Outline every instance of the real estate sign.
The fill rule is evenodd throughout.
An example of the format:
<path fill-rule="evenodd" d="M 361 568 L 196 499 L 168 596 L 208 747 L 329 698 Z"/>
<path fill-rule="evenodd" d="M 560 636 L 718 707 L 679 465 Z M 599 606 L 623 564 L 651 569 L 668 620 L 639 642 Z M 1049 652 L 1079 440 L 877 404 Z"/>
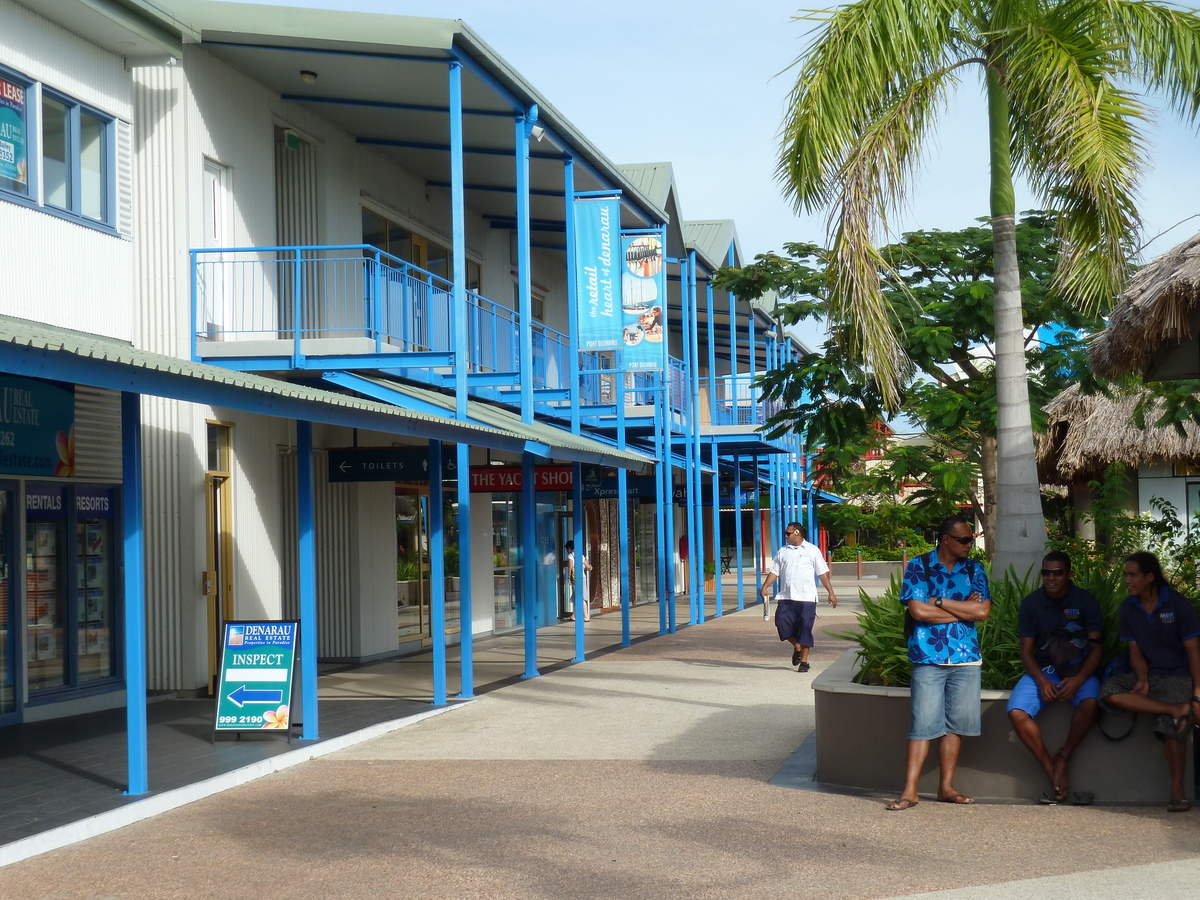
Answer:
<path fill-rule="evenodd" d="M 226 622 L 219 678 L 214 732 L 277 730 L 290 734 L 290 711 L 295 657 L 299 622 L 295 621 L 232 621 Z"/>

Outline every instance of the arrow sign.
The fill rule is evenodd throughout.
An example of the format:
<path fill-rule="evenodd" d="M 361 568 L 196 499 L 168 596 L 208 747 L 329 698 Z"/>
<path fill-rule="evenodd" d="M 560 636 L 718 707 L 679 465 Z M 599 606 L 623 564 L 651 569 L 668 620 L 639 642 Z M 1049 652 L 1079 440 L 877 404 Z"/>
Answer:
<path fill-rule="evenodd" d="M 283 690 L 250 690 L 243 686 L 239 686 L 226 697 L 240 709 L 247 704 L 271 704 L 276 705 L 282 702 Z"/>

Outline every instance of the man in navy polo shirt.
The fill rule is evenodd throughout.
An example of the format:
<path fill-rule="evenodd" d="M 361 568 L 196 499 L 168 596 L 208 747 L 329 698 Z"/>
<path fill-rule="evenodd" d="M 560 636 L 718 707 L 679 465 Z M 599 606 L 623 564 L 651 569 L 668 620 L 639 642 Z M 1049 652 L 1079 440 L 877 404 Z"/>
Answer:
<path fill-rule="evenodd" d="M 1103 617 L 1096 597 L 1073 583 L 1070 558 L 1065 552 L 1055 551 L 1044 556 L 1041 571 L 1043 586 L 1022 599 L 1018 617 L 1020 656 L 1027 671 L 1013 688 L 1007 710 L 1015 732 L 1041 765 L 1051 783 L 1051 792 L 1043 794 L 1042 803 L 1054 804 L 1067 799 L 1069 791 L 1069 759 L 1095 723 L 1098 713 L 1099 684 L 1095 674 L 1102 660 Z M 1056 701 L 1070 701 L 1075 707 L 1066 741 L 1057 753 L 1051 756 L 1035 719 L 1044 704 Z M 1050 647 L 1051 638 L 1057 638 L 1065 649 L 1072 648 L 1068 658 L 1059 659 L 1060 668 L 1055 666 Z M 1091 794 L 1075 794 L 1076 803 L 1089 803 Z"/>
<path fill-rule="evenodd" d="M 1191 808 L 1185 794 L 1184 779 L 1187 737 L 1200 710 L 1200 623 L 1190 601 L 1166 585 L 1159 560 L 1151 553 L 1140 551 L 1128 556 L 1125 566 L 1125 583 L 1130 595 L 1120 606 L 1120 637 L 1128 643 L 1132 674 L 1115 676 L 1106 681 L 1100 691 L 1103 702 L 1130 712 L 1157 715 L 1155 731 L 1163 743 L 1171 779 L 1171 796 L 1166 809 L 1170 812 L 1184 812 Z"/>

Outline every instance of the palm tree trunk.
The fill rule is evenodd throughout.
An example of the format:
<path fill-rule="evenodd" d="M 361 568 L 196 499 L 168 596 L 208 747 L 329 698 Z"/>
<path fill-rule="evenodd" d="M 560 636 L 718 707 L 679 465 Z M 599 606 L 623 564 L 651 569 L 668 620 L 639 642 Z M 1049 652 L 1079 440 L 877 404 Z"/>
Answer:
<path fill-rule="evenodd" d="M 992 569 L 995 580 L 1004 577 L 1011 567 L 1022 578 L 1039 562 L 1045 550 L 1046 529 L 1041 506 L 1028 393 L 1019 266 L 1016 247 L 1016 219 L 1010 155 L 1009 105 L 1001 74 L 990 66 L 987 71 L 989 110 L 991 179 L 991 211 L 994 247 L 994 292 L 996 343 L 997 413 L 997 472 L 996 543 Z"/>
<path fill-rule="evenodd" d="M 996 437 L 987 434 L 981 441 L 981 474 L 983 503 L 982 508 L 982 516 L 987 552 L 990 557 L 994 556 L 996 549 L 996 511 L 997 489 L 997 458 Z"/>

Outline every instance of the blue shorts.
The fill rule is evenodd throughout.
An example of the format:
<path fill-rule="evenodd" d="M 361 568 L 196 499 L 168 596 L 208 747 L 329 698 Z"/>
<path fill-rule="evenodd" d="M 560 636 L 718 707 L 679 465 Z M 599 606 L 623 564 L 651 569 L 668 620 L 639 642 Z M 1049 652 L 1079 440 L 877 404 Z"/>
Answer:
<path fill-rule="evenodd" d="M 1012 690 L 1006 711 L 1020 710 L 1035 718 L 1044 705 L 1037 685 L 1032 676 L 1026 673 L 1019 680 Z M 1098 699 L 1100 689 L 1098 679 L 1093 675 L 1083 683 L 1070 702 L 1077 708 L 1087 699 Z M 1055 686 L 1062 682 L 1053 666 L 1048 666 L 1041 671 Z"/>
<path fill-rule="evenodd" d="M 783 599 L 777 601 L 775 621 L 780 641 L 785 641 L 792 637 L 802 646 L 810 647 L 814 646 L 813 627 L 816 616 L 817 602 L 808 602 Z"/>
<path fill-rule="evenodd" d="M 911 723 L 909 740 L 922 741 L 938 739 L 949 733 L 964 736 L 978 736 L 981 732 L 981 665 L 953 665 L 913 664 L 911 683 Z"/>

